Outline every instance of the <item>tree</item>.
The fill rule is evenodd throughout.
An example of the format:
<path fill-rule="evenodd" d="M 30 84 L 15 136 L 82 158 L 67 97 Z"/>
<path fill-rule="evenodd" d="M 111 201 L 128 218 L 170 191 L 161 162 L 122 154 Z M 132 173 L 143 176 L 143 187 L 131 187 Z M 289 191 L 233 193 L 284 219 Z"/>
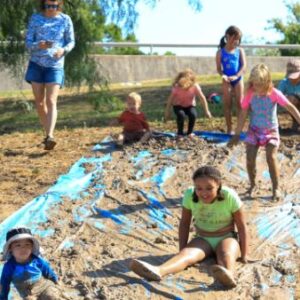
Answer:
<path fill-rule="evenodd" d="M 104 31 L 104 36 L 102 40 L 105 42 L 138 42 L 134 33 L 128 33 L 123 39 L 122 31 L 120 27 L 115 24 L 111 23 L 111 24 L 106 25 Z M 140 55 L 144 54 L 143 52 L 136 48 L 130 47 L 121 47 L 103 48 L 95 47 L 93 52 L 91 53 L 101 54 L 122 55 Z"/>
<path fill-rule="evenodd" d="M 99 0 L 99 4 L 103 10 L 104 14 L 114 23 L 118 24 L 128 32 L 133 32 L 137 19 L 139 15 L 137 11 L 137 5 L 142 2 L 143 2 L 154 8 L 159 0 Z M 200 0 L 187 0 L 189 6 L 195 11 L 200 12 L 202 7 Z M 73 1 L 69 0 L 67 1 Z"/>
<path fill-rule="evenodd" d="M 282 34 L 283 37 L 282 40 L 278 41 L 278 44 L 300 44 L 300 5 L 299 1 L 294 3 L 286 5 L 288 9 L 289 14 L 287 22 L 285 24 L 280 18 L 274 18 L 268 21 L 271 27 L 270 28 L 274 29 L 278 32 Z M 300 50 L 295 49 L 280 49 L 281 56 L 300 56 Z"/>
<path fill-rule="evenodd" d="M 89 55 L 93 48 L 92 43 L 96 41 L 100 41 L 109 36 L 117 40 L 122 38 L 122 31 L 126 33 L 125 41 L 135 41 L 134 30 L 134 26 L 138 17 L 137 4 L 143 1 L 149 5 L 154 7 L 158 0 L 64 0 L 64 11 L 72 18 L 75 30 L 76 46 L 74 50 L 66 57 L 66 77 L 68 85 L 79 85 L 84 82 L 88 83 L 91 86 L 97 83 L 103 84 L 107 81 L 99 72 L 94 61 Z M 24 44 L 24 37 L 27 24 L 30 17 L 37 9 L 39 2 L 38 0 L 0 0 L 1 5 L 0 16 L 0 49 L 0 61 L 16 75 L 22 77 L 24 72 L 23 68 L 26 62 L 26 50 Z M 201 7 L 199 0 L 187 0 L 189 5 L 196 11 L 200 11 Z M 106 25 L 107 20 L 111 23 Z"/>

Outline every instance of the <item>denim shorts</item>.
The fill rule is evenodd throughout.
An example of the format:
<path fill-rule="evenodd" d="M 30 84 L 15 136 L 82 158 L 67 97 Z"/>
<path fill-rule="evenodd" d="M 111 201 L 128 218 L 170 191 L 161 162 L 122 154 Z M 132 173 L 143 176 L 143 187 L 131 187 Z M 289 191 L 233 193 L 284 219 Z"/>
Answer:
<path fill-rule="evenodd" d="M 59 68 L 45 67 L 39 65 L 34 62 L 30 61 L 28 67 L 25 77 L 25 80 L 29 83 L 33 82 L 40 83 L 51 83 L 60 85 L 62 87 L 64 83 L 64 70 L 63 68 Z"/>

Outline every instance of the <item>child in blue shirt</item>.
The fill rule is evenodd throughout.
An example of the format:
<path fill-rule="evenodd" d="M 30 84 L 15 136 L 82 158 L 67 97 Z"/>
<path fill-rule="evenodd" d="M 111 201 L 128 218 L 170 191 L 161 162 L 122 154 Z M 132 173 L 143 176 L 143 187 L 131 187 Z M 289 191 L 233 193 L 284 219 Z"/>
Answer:
<path fill-rule="evenodd" d="M 23 299 L 29 299 L 32 295 L 38 300 L 57 300 L 61 299 L 59 289 L 55 286 L 58 282 L 58 278 L 57 276 L 50 266 L 49 263 L 39 256 L 40 252 L 40 248 L 38 240 L 32 236 L 31 232 L 28 228 L 23 227 L 19 228 L 15 228 L 9 231 L 6 236 L 6 243 L 3 249 L 3 259 L 7 262 L 5 262 L 1 276 L 0 285 L 0 300 L 7 300 L 10 290 L 10 285 L 12 282 Z"/>

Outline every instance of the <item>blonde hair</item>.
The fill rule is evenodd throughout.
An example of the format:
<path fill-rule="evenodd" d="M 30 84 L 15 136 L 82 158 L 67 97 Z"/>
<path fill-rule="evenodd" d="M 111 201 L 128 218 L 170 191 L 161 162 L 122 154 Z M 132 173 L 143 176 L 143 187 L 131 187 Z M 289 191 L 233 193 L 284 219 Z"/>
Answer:
<path fill-rule="evenodd" d="M 182 88 L 184 89 L 188 89 L 195 84 L 196 80 L 196 76 L 193 70 L 192 70 L 188 68 L 183 71 L 178 73 L 178 74 L 175 78 L 173 84 L 173 86 L 177 85 Z"/>
<path fill-rule="evenodd" d="M 271 78 L 271 74 L 268 68 L 265 64 L 261 63 L 259 64 L 258 64 L 252 68 L 248 82 L 248 89 L 249 89 L 253 88 L 254 84 L 255 83 L 256 83 L 261 87 L 261 91 L 266 94 L 270 93 L 273 87 L 272 79 Z"/>
<path fill-rule="evenodd" d="M 142 99 L 140 94 L 139 94 L 135 92 L 131 92 L 129 95 L 128 93 L 127 100 L 130 99 L 134 100 L 137 105 L 138 103 L 138 106 L 141 106 Z"/>

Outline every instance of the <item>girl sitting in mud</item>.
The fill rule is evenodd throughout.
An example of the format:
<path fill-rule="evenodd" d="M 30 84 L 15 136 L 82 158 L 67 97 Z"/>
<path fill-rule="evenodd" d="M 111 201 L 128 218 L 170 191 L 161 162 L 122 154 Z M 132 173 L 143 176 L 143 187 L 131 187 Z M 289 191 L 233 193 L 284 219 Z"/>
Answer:
<path fill-rule="evenodd" d="M 209 118 L 211 118 L 211 114 L 208 108 L 206 98 L 202 91 L 200 87 L 196 82 L 196 77 L 194 73 L 191 69 L 187 69 L 179 73 L 176 77 L 174 81 L 172 90 L 171 94 L 168 99 L 165 111 L 165 121 L 170 120 L 170 110 L 173 105 L 173 109 L 176 116 L 177 124 L 177 129 L 178 139 L 182 139 L 184 136 L 184 120 L 187 115 L 189 120 L 188 124 L 187 137 L 193 138 L 194 136 L 193 131 L 197 116 L 196 105 L 196 97 L 199 97 L 202 106 L 204 110 L 205 115 Z"/>
<path fill-rule="evenodd" d="M 3 258 L 6 262 L 4 265 L 1 277 L 0 286 L 0 300 L 7 300 L 10 289 L 10 285 L 12 282 L 22 298 L 28 300 L 58 300 L 62 299 L 60 291 L 56 286 L 58 282 L 58 278 L 47 262 L 39 256 L 40 252 L 40 248 L 38 240 L 32 236 L 31 231 L 27 228 L 21 227 L 23 228 L 16 228 L 9 231 L 6 236 L 6 242 L 3 249 Z"/>
<path fill-rule="evenodd" d="M 241 107 L 242 109 L 239 116 L 236 133 L 228 144 L 230 147 L 238 143 L 238 142 L 249 111 L 250 113 L 250 122 L 245 141 L 246 143 L 246 151 L 247 169 L 250 182 L 249 194 L 251 198 L 254 194 L 256 171 L 256 159 L 259 147 L 266 146 L 266 157 L 272 184 L 273 192 L 272 199 L 276 201 L 280 200 L 281 194 L 279 187 L 279 171 L 277 159 L 277 153 L 280 141 L 278 126 L 277 111 L 277 104 L 284 107 L 296 120 L 300 125 L 300 114 L 296 108 L 280 91 L 273 87 L 271 78 L 271 74 L 267 66 L 263 64 L 257 64 L 251 71 L 248 84 L 248 89 L 246 94 L 242 101 Z"/>
<path fill-rule="evenodd" d="M 248 243 L 248 238 L 246 224 L 241 200 L 238 196 L 235 191 L 222 185 L 220 172 L 216 168 L 209 166 L 204 166 L 195 171 L 193 175 L 194 187 L 188 189 L 184 194 L 183 203 L 182 214 L 179 227 L 179 253 L 160 266 L 154 266 L 145 262 L 137 260 L 132 260 L 130 264 L 130 269 L 140 276 L 150 280 L 160 281 L 163 276 L 181 271 L 190 266 L 203 260 L 210 255 L 215 254 L 218 262 L 210 268 L 215 279 L 222 283 L 225 287 L 230 288 L 235 287 L 237 284 L 234 278 L 234 272 L 236 259 L 241 256 L 243 262 L 247 263 Z M 194 218 L 197 235 L 188 243 L 191 222 Z M 239 242 L 235 230 L 235 224 L 238 230 Z"/>

